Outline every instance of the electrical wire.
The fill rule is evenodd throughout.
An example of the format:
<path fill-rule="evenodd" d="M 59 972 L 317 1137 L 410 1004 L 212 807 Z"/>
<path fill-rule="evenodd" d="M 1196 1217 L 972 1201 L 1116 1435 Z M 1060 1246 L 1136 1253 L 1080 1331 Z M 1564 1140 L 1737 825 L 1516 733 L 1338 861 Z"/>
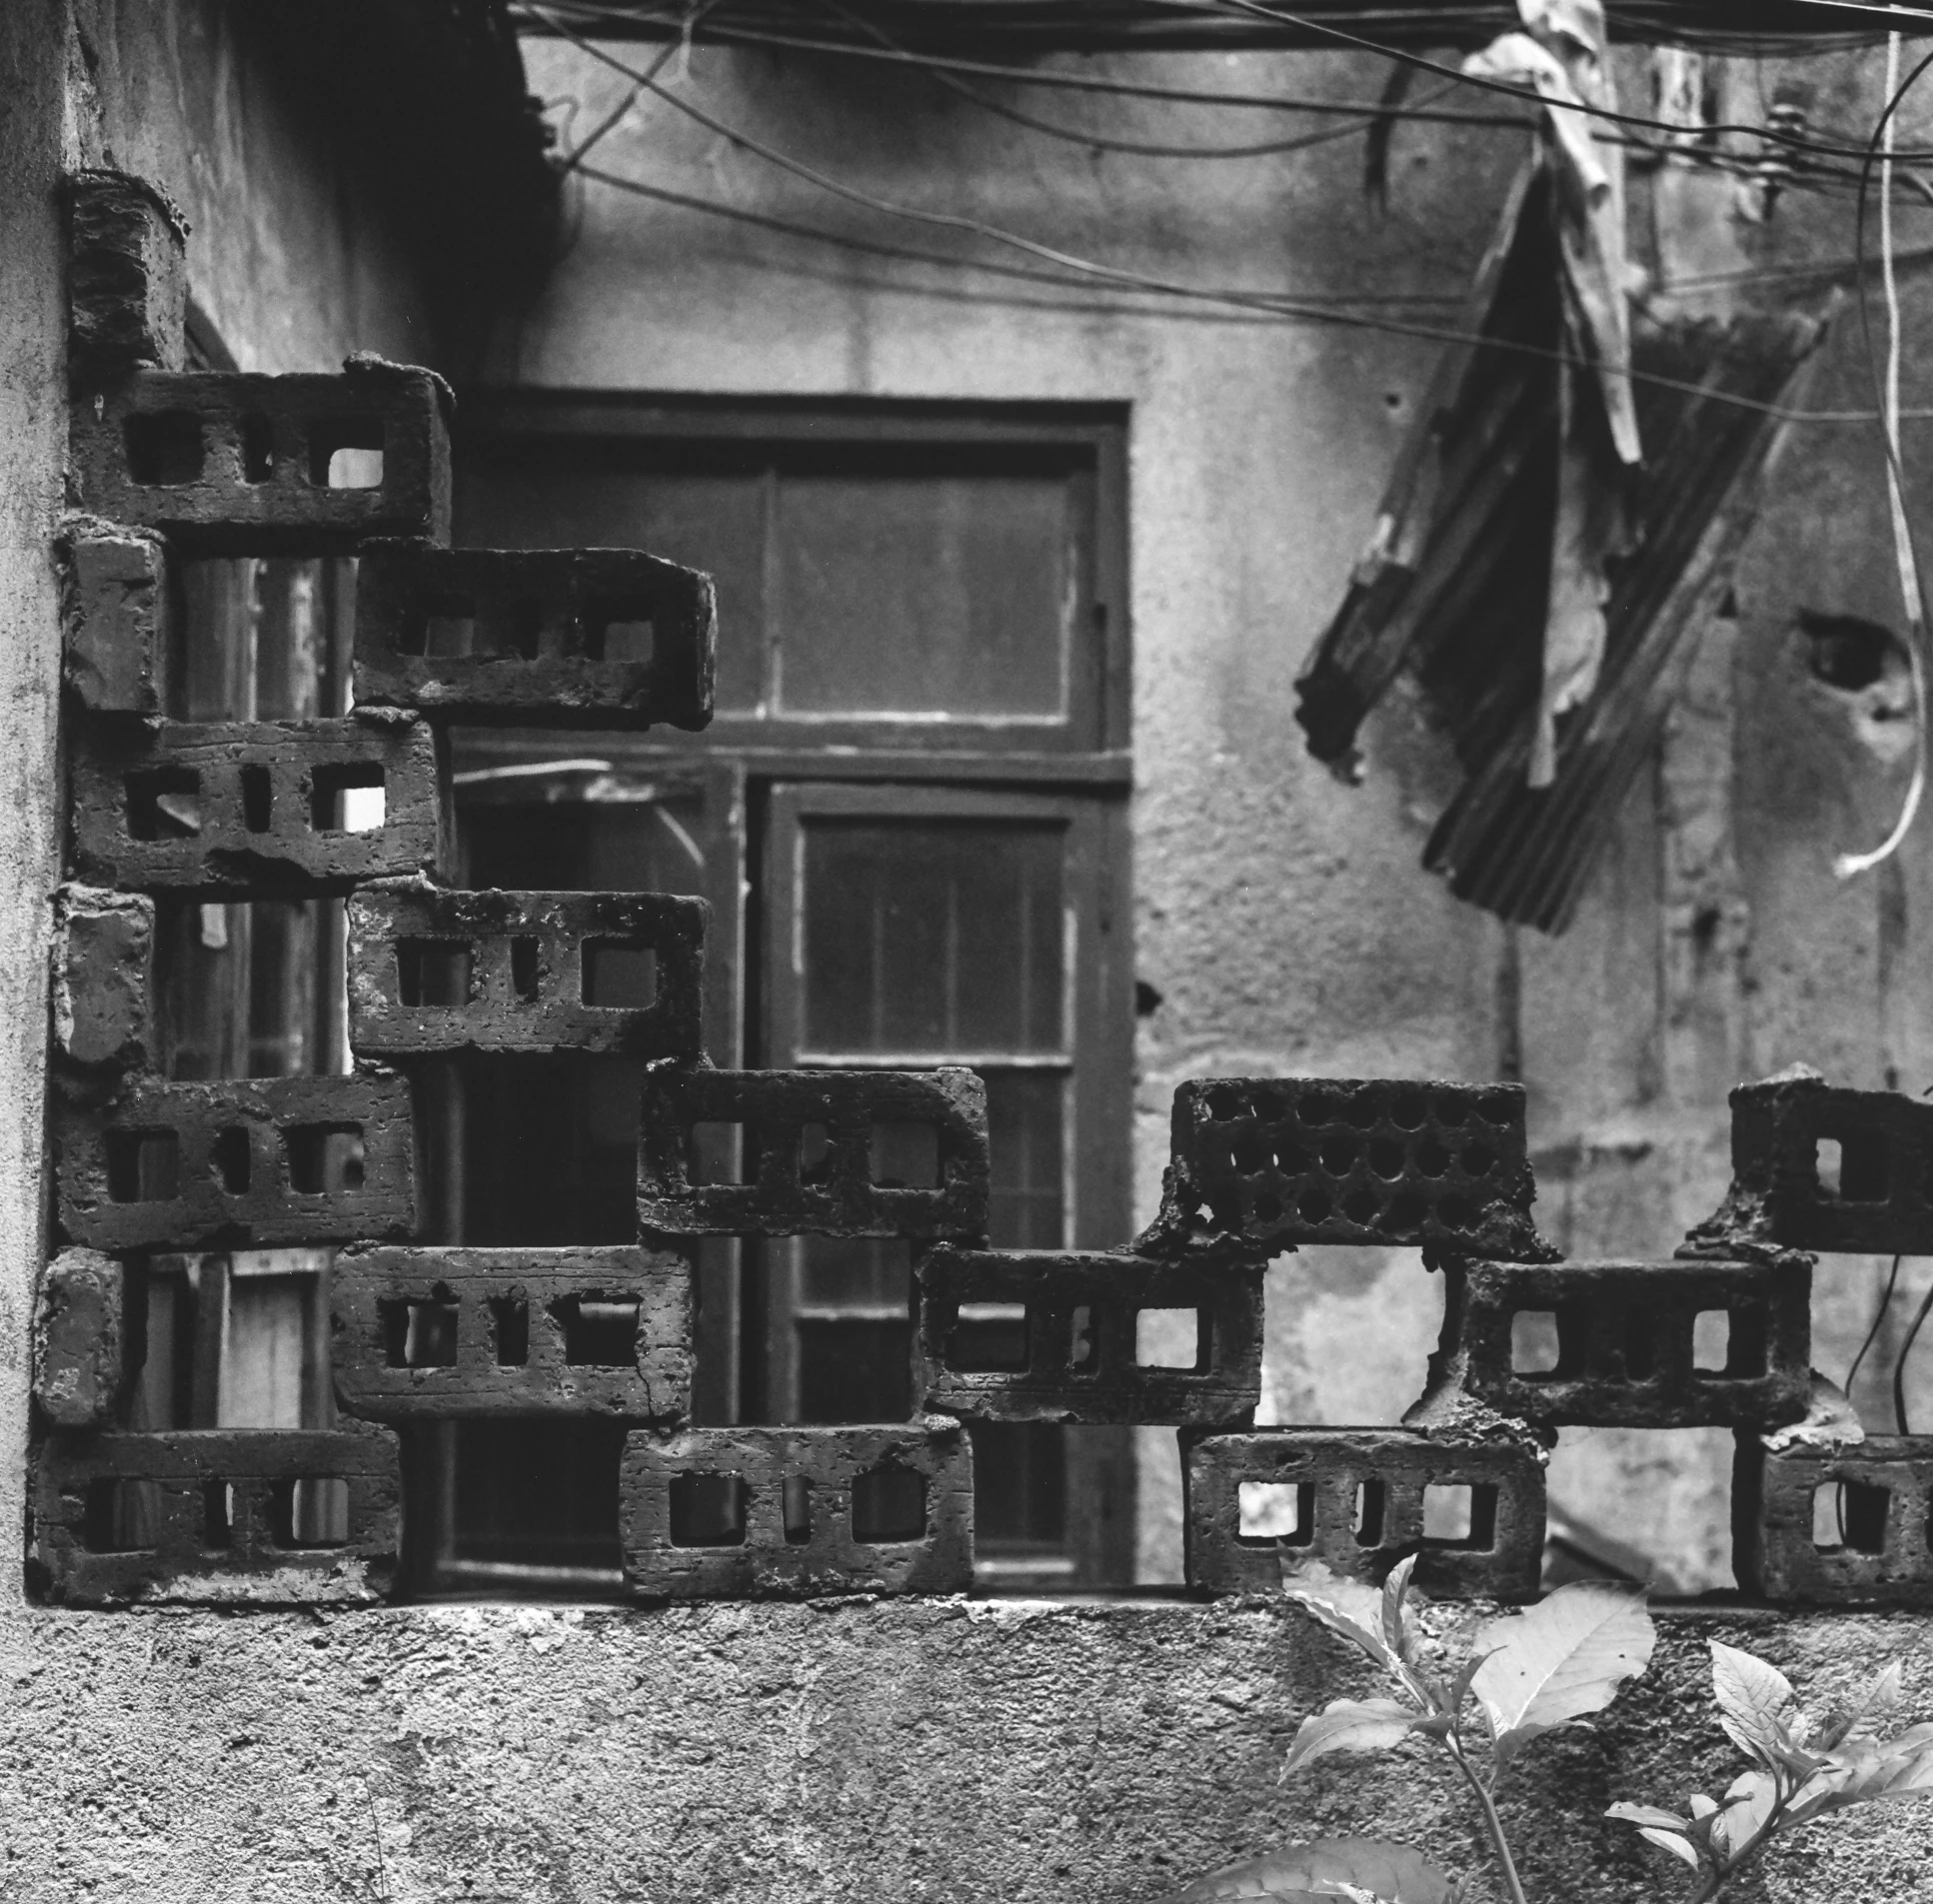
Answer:
<path fill-rule="evenodd" d="M 1859 1370 L 1875 1342 L 1888 1312 L 1896 1290 L 1903 1258 L 1901 1254 L 1894 1254 L 1882 1294 L 1871 1324 L 1850 1366 L 1843 1385 L 1845 1394 L 1850 1400 Z"/>
<path fill-rule="evenodd" d="M 1856 281 L 1861 337 L 1878 414 L 1886 468 L 1889 517 L 1903 606 L 1907 620 L 1907 644 L 1915 721 L 1914 768 L 1896 824 L 1879 847 L 1864 854 L 1839 856 L 1834 863 L 1835 875 L 1843 881 L 1879 865 L 1896 853 L 1913 825 L 1925 791 L 1928 750 L 1928 704 L 1925 649 L 1929 622 L 1924 567 L 1905 502 L 1905 485 L 1898 440 L 1901 315 L 1891 255 L 1891 159 L 1893 122 L 1908 92 L 1933 63 L 1933 51 L 1920 60 L 1902 83 L 1898 76 L 1901 36 L 1895 32 L 1888 37 L 1888 99 L 1869 143 L 1855 219 L 1855 254 L 1860 266 Z M 1881 232 L 1883 276 L 1888 315 L 1888 353 L 1883 376 L 1873 336 L 1869 290 L 1864 272 L 1866 191 L 1874 160 L 1882 153 Z"/>
<path fill-rule="evenodd" d="M 1905 1376 L 1907 1361 L 1929 1313 L 1933 1311 L 1933 1284 L 1930 1284 L 1909 1328 L 1894 1363 L 1891 1383 L 1897 1432 L 1903 1436 L 1911 1433 L 1905 1396 Z"/>
<path fill-rule="evenodd" d="M 560 177 L 567 177 L 582 164 L 586 154 L 630 112 L 645 89 L 682 48 L 689 52 L 691 30 L 718 4 L 720 0 L 700 0 L 700 4 L 687 17 L 685 37 L 670 41 L 617 107 L 561 162 L 558 168 Z"/>
<path fill-rule="evenodd" d="M 1034 131 L 1095 150 L 1145 157 L 1208 159 L 1240 159 L 1285 154 L 1364 133 L 1390 113 L 1386 107 L 1334 127 L 1288 139 L 1217 147 L 1183 146 L 1122 140 L 1055 124 L 991 98 L 952 74 L 935 68 L 927 75 L 946 90 L 994 115 Z M 897 53 L 909 54 L 884 31 L 833 0 L 822 0 L 823 8 Z M 1452 88 L 1446 84 L 1425 97 L 1422 105 L 1445 96 Z M 1526 118 L 1515 122 L 1527 129 L 1532 122 Z"/>
<path fill-rule="evenodd" d="M 772 46 L 1005 79 L 1023 84 L 1232 108 L 1325 113 L 1372 118 L 1388 110 L 1379 102 L 1197 91 L 891 47 L 874 47 L 742 26 L 716 19 L 707 25 L 706 38 L 756 46 Z M 1765 140 L 1814 157 L 1862 158 L 1865 149 L 1849 133 L 1842 144 L 1819 140 L 1809 132 L 1791 132 L 1761 124 L 1719 123 L 1698 129 L 1708 136 L 1727 134 Z M 1515 99 L 1540 111 L 1545 103 L 1539 94 L 1506 81 L 1480 78 L 1367 39 L 1347 36 L 1350 45 L 1440 76 L 1454 85 L 1467 85 Z M 570 38 L 555 16 L 564 13 L 577 20 L 636 23 L 648 16 L 583 0 L 547 0 L 544 6 L 513 0 L 516 9 L 558 37 Z M 1526 123 L 1518 116 L 1440 111 L 1430 107 L 1404 105 L 1396 116 L 1504 130 Z M 1577 109 L 1589 115 L 1645 130 L 1681 135 L 1685 128 L 1672 122 L 1585 103 Z M 1898 163 L 1933 163 L 1933 147 L 1897 152 Z M 1293 22 L 1296 17 L 1260 7 L 1260 12 Z M 1206 0 L 1207 5 L 1236 4 L 1238 0 Z M 676 26 L 676 16 L 667 16 L 667 28 Z"/>
<path fill-rule="evenodd" d="M 1263 311 L 1285 318 L 1464 346 L 1479 345 L 1555 363 L 1576 362 L 1561 349 L 1472 334 L 1441 325 L 1423 324 L 1276 294 L 1210 290 L 1085 259 L 966 215 L 903 205 L 845 183 L 732 127 L 654 81 L 646 89 L 705 128 L 823 191 L 878 214 L 962 232 L 1006 247 L 1096 282 L 1126 290 Z M 1631 372 L 1633 380 L 1792 422 L 1870 422 L 1870 412 L 1798 412 L 1652 373 Z M 598 61 L 635 80 L 639 71 L 557 21 L 557 31 Z M 957 268 L 984 269 L 980 262 L 925 253 L 921 261 Z M 534 0 L 523 0 L 528 10 L 550 17 Z M 636 184 L 597 173 L 603 183 Z M 807 235 L 845 242 L 837 236 L 809 230 Z"/>

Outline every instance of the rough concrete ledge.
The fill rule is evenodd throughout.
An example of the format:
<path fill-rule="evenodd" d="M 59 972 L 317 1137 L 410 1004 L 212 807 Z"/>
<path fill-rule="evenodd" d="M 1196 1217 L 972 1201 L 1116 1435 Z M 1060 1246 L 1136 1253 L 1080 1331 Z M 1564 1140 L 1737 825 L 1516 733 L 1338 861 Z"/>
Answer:
<path fill-rule="evenodd" d="M 1280 1603 L 910 1601 L 628 1609 L 454 1605 L 334 1613 L 14 1612 L 0 1627 L 0 1895 L 27 1904 L 335 1904 L 346 1898 L 465 1904 L 805 1904 L 912 1899 L 944 1904 L 1150 1904 L 1184 1878 L 1298 1835 L 1368 1829 L 1411 1840 L 1457 1871 L 1481 1871 L 1468 1804 L 1434 1762 L 1405 1753 L 1377 1760 L 1330 1760 L 1278 1785 L 1281 1755 L 1302 1713 L 1368 1681 L 1341 1644 Z M 1654 1670 L 1591 1731 L 1577 1728 L 1530 1757 L 1503 1803 L 1539 1904 L 1628 1904 L 1683 1895 L 1663 1859 L 1597 1815 L 1618 1796 L 1672 1804 L 1688 1783 L 1717 1791 L 1737 1767 L 1705 1697 L 1705 1641 L 1717 1636 L 1767 1655 L 1814 1695 L 1843 1690 L 1893 1653 L 1908 1654 L 1906 1713 L 1933 1718 L 1933 1663 L 1914 1618 L 1704 1610 L 1667 1612 Z M 1902 1904 L 1921 1897 L 1933 1833 L 1933 1801 L 1856 1811 L 1800 1834 L 1739 1904 Z M 1476 1622 L 1487 1609 L 1460 1605 L 1431 1615 L 1440 1628 Z"/>

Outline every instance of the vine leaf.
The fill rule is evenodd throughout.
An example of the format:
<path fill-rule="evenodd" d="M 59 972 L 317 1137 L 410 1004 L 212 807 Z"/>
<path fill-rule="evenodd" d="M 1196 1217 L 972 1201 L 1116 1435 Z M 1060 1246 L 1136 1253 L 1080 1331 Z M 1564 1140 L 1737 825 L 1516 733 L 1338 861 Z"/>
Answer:
<path fill-rule="evenodd" d="M 1646 1825 L 1638 1827 L 1641 1836 L 1671 1853 L 1685 1862 L 1695 1871 L 1699 1869 L 1701 1862 L 1695 1849 L 1683 1835 L 1664 1828 Z"/>
<path fill-rule="evenodd" d="M 1368 1898 L 1375 1904 L 1454 1904 L 1456 1891 L 1448 1875 L 1406 1846 L 1379 1839 L 1321 1839 L 1292 1845 L 1201 1879 L 1163 1900 L 1161 1904 L 1219 1904 L 1240 1899 L 1245 1904 L 1316 1904 L 1325 1900 Z"/>
<path fill-rule="evenodd" d="M 1607 1707 L 1624 1681 L 1646 1670 L 1656 1635 L 1641 1592 L 1595 1582 L 1574 1582 L 1561 1587 L 1527 1611 L 1490 1622 L 1477 1637 L 1477 1648 L 1489 1652 L 1471 1683 L 1488 1719 L 1499 1769 L 1526 1743 L 1553 1727 Z"/>
<path fill-rule="evenodd" d="M 1360 1753 L 1388 1748 L 1398 1743 L 1424 1720 L 1421 1715 L 1389 1699 L 1358 1700 L 1340 1699 L 1302 1720 L 1283 1767 L 1283 1777 L 1298 1766 L 1332 1752 Z"/>

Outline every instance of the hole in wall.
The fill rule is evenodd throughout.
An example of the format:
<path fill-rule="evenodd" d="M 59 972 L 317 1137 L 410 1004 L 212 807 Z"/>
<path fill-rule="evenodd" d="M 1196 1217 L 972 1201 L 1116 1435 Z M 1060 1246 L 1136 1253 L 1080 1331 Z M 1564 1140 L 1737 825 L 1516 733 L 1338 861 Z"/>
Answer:
<path fill-rule="evenodd" d="M 1242 1543 L 1308 1545 L 1312 1537 L 1313 1487 L 1310 1483 L 1270 1481 L 1243 1481 L 1237 1484 L 1237 1539 Z"/>
<path fill-rule="evenodd" d="M 673 1476 L 669 1486 L 669 1532 L 672 1545 L 682 1547 L 728 1547 L 744 1545 L 746 1539 L 749 1487 L 741 1475 L 688 1472 Z"/>
<path fill-rule="evenodd" d="M 856 1476 L 852 1484 L 851 1513 L 853 1539 L 860 1543 L 884 1543 L 917 1540 L 925 1535 L 927 1526 L 926 1479 L 912 1470 L 886 1465 Z"/>

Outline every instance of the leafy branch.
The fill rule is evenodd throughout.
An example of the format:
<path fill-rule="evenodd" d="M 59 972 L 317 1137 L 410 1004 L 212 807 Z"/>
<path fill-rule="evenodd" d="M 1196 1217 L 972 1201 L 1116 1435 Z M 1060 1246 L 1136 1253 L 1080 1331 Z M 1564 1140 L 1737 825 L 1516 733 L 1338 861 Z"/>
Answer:
<path fill-rule="evenodd" d="M 1614 1804 L 1606 1815 L 1635 1825 L 1642 1836 L 1689 1866 L 1698 1878 L 1687 1904 L 1710 1904 L 1778 1834 L 1855 1803 L 1920 1797 L 1933 1790 L 1933 1724 L 1916 1724 L 1888 1739 L 1879 1735 L 1899 1704 L 1903 1662 L 1895 1659 L 1850 1706 L 1815 1717 L 1801 1708 L 1793 1688 L 1777 1669 L 1753 1655 L 1715 1641 L 1711 1643 L 1713 1688 L 1724 1731 L 1751 1763 L 1719 1799 L 1692 1793 L 1684 1816 L 1658 1807 L 1627 1803 Z"/>
<path fill-rule="evenodd" d="M 1519 1754 L 1544 1732 L 1607 1707 L 1625 1681 L 1646 1669 L 1656 1636 L 1640 1592 L 1583 1581 L 1560 1588 L 1533 1608 L 1488 1622 L 1460 1667 L 1446 1677 L 1429 1666 L 1407 1617 L 1413 1556 L 1392 1570 L 1380 1592 L 1315 1565 L 1284 1577 L 1286 1595 L 1365 1653 L 1393 1682 L 1396 1698 L 1334 1701 L 1302 1722 L 1286 1760 L 1284 1774 L 1329 1753 L 1379 1751 L 1415 1735 L 1443 1750 L 1475 1798 L 1510 1904 L 1528 1904 L 1496 1803 L 1497 1783 Z"/>

